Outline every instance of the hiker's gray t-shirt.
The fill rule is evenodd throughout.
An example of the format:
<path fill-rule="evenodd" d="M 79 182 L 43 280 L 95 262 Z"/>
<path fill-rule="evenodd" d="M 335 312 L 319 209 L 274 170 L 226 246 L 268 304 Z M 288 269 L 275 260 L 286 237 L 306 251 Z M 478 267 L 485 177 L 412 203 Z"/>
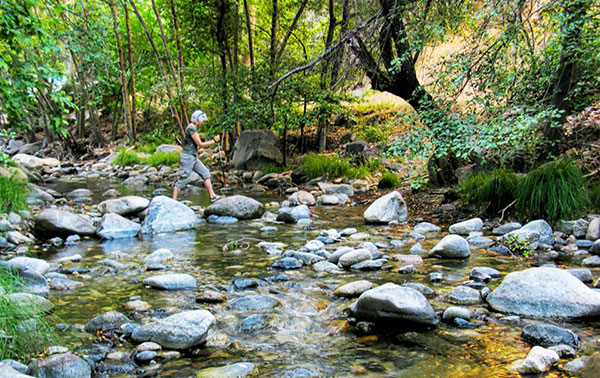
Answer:
<path fill-rule="evenodd" d="M 186 129 L 185 134 L 185 139 L 183 144 L 182 153 L 185 153 L 191 155 L 196 156 L 197 150 L 197 146 L 193 139 L 192 138 L 192 134 L 197 133 L 197 129 L 193 124 L 189 124 Z"/>

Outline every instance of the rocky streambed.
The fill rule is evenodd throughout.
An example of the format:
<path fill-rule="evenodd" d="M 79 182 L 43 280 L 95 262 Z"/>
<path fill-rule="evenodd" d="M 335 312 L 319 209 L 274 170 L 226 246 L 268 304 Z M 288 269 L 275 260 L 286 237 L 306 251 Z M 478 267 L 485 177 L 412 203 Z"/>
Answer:
<path fill-rule="evenodd" d="M 452 225 L 431 224 L 407 214 L 400 195 L 392 192 L 371 207 L 353 204 L 351 186 L 322 184 L 314 195 L 301 191 L 280 198 L 253 192 L 210 206 L 202 193 L 188 192 L 183 203 L 173 204 L 165 197 L 153 197 L 146 191 L 129 192 L 111 180 L 94 177 L 85 181 L 56 181 L 43 190 L 55 198 L 66 197 L 68 206 L 55 209 L 72 215 L 35 211 L 31 220 L 12 220 L 33 226 L 38 241 L 21 240 L 13 233 L 4 252 L 5 262 L 29 278 L 31 292 L 51 309 L 62 342 L 34 360 L 0 364 L 0 377 L 17 376 L 14 369 L 30 376 L 59 377 L 115 376 L 120 377 L 232 377 L 243 376 L 306 377 L 457 377 L 461 376 L 506 377 L 533 374 L 552 376 L 596 376 L 600 350 L 600 292 L 596 289 L 599 273 L 598 217 L 563 223 L 555 230 L 542 220 L 525 225 L 504 223 L 500 228 L 476 218 Z M 104 202 L 107 189 L 118 187 L 120 200 Z M 514 255 L 517 248 L 527 248 L 528 259 Z M 18 233 L 28 239 L 33 237 L 23 230 Z"/>

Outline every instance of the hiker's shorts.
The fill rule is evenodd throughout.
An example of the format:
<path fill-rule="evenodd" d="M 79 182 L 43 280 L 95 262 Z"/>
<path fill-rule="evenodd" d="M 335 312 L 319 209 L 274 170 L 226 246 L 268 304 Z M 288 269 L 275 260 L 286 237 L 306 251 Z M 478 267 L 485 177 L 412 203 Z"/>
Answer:
<path fill-rule="evenodd" d="M 195 156 L 184 153 L 180 153 L 180 164 L 179 179 L 176 181 L 175 186 L 181 189 L 187 185 L 191 180 L 192 176 L 192 172 L 195 172 L 204 180 L 211 178 L 210 172 L 200 160 Z"/>

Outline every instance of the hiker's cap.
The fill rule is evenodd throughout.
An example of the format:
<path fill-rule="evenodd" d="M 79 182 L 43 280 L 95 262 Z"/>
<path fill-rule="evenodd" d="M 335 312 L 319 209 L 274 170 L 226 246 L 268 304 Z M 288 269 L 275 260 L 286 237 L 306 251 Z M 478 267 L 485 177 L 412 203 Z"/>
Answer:
<path fill-rule="evenodd" d="M 195 110 L 192 114 L 191 118 L 191 122 L 194 123 L 195 123 L 199 121 L 203 121 L 203 122 L 208 120 L 208 118 L 205 112 L 201 110 Z"/>

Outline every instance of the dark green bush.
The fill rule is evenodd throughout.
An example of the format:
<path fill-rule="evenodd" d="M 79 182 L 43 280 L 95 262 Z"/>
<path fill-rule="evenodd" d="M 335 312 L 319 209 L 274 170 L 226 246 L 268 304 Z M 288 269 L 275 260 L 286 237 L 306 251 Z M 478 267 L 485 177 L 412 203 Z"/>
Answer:
<path fill-rule="evenodd" d="M 399 176 L 388 171 L 384 171 L 381 178 L 379 181 L 378 186 L 379 189 L 387 189 L 396 188 L 400 186 L 402 182 Z"/>
<path fill-rule="evenodd" d="M 56 342 L 56 335 L 52 326 L 51 326 L 47 315 L 34 306 L 29 306 L 17 305 L 7 299 L 6 295 L 13 293 L 17 293 L 24 292 L 25 287 L 20 277 L 10 269 L 0 268 L 0 360 L 9 358 L 14 359 L 26 359 L 41 352 L 48 346 Z"/>
<path fill-rule="evenodd" d="M 459 191 L 462 199 L 467 202 L 480 206 L 484 206 L 488 214 L 493 215 L 506 207 L 515 200 L 518 189 L 519 179 L 515 173 L 504 169 L 496 169 L 491 172 L 480 172 L 473 175 L 468 178 L 459 185 Z"/>
<path fill-rule="evenodd" d="M 563 219 L 576 219 L 590 204 L 586 181 L 581 170 L 572 159 L 564 159 L 544 164 L 528 173 L 524 179 L 518 192 L 516 206 L 517 211 L 524 217 L 530 219 L 542 218 L 550 222 L 554 222 Z"/>
<path fill-rule="evenodd" d="M 28 192 L 26 184 L 11 178 L 0 176 L 0 213 L 7 213 L 11 211 L 18 211 L 27 209 L 27 205 L 26 200 Z"/>

